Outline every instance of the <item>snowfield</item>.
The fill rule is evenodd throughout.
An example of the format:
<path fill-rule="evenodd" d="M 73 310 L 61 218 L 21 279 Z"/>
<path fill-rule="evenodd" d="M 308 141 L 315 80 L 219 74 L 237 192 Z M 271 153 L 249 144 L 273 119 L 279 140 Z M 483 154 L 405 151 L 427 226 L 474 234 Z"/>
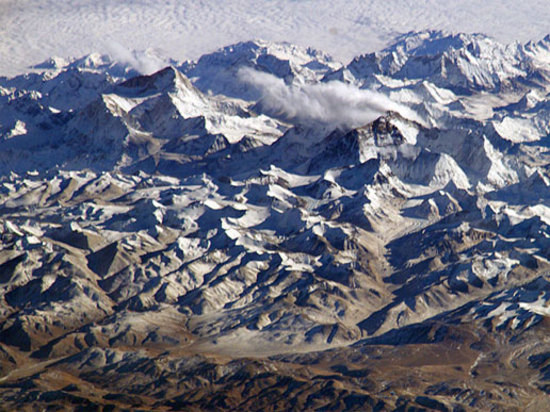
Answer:
<path fill-rule="evenodd" d="M 412 31 L 431 29 L 470 33 L 479 32 L 487 34 L 503 42 L 538 40 L 547 34 L 550 17 L 550 5 L 545 0 L 527 0 L 520 2 L 513 0 L 465 0 L 450 2 L 435 0 L 343 0 L 329 1 L 307 0 L 229 0 L 225 1 L 189 0 L 133 0 L 129 1 L 107 0 L 88 1 L 84 0 L 1 0 L 0 5 L 0 75 L 15 75 L 52 56 L 76 57 L 93 52 L 109 53 L 119 60 L 133 61 L 142 72 L 149 73 L 162 67 L 162 62 L 171 58 L 179 60 L 194 59 L 205 53 L 226 45 L 240 41 L 260 38 L 272 41 L 285 41 L 304 46 L 311 46 L 324 50 L 344 62 L 358 54 L 378 50 L 387 45 L 398 35 Z M 134 59 L 133 52 L 146 50 L 156 57 Z"/>

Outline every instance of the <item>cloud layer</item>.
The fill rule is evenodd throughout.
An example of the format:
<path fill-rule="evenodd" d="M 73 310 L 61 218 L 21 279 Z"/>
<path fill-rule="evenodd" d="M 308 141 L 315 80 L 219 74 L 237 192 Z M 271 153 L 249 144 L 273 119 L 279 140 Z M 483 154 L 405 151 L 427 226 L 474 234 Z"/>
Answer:
<path fill-rule="evenodd" d="M 337 81 L 325 83 L 297 85 L 288 85 L 281 79 L 270 74 L 243 67 L 239 70 L 238 74 L 241 81 L 253 86 L 261 93 L 261 109 L 267 113 L 304 124 L 319 124 L 342 128 L 357 127 L 369 123 L 389 111 L 394 111 L 406 118 L 422 123 L 422 121 L 414 111 L 407 107 L 391 100 L 386 96 L 376 91 L 359 89 L 355 86 Z"/>

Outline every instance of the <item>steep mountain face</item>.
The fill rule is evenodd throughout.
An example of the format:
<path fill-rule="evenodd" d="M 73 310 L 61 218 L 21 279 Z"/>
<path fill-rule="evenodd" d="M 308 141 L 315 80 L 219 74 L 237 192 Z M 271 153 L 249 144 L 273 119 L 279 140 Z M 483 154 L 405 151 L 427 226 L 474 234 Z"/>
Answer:
<path fill-rule="evenodd" d="M 550 235 L 548 128 L 548 39 L 525 45 L 502 45 L 484 36 L 425 32 L 408 34 L 382 52 L 359 57 L 344 67 L 323 53 L 286 44 L 242 43 L 147 76 L 138 75 L 104 56 L 93 55 L 70 63 L 53 60 L 41 66 L 44 72 L 0 80 L 0 397 L 9 410 L 31 405 L 104 409 L 187 410 L 223 409 L 394 410 L 544 409 L 548 404 L 548 283 Z M 361 124 L 315 120 L 328 110 L 367 112 L 373 119 Z M 297 106 L 277 114 L 264 91 L 268 82 Z"/>
<path fill-rule="evenodd" d="M 426 80 L 439 87 L 463 94 L 469 94 L 485 90 L 497 92 L 517 88 L 543 85 L 547 81 L 548 73 L 546 66 L 549 56 L 547 38 L 537 43 L 530 43 L 524 46 L 517 44 L 502 45 L 481 34 L 463 34 L 449 35 L 443 32 L 428 32 L 404 34 L 396 43 L 385 50 L 357 57 L 347 66 L 333 73 L 328 74 L 327 78 L 333 78 L 370 84 L 374 75 L 388 76 L 394 80 Z"/>
<path fill-rule="evenodd" d="M 286 43 L 279 44 L 256 40 L 232 45 L 210 54 L 205 55 L 195 62 L 186 62 L 178 68 L 194 82 L 197 87 L 206 92 L 249 100 L 256 100 L 261 96 L 255 88 L 246 85 L 246 83 L 237 81 L 239 69 L 252 68 L 259 71 L 271 74 L 283 80 L 288 84 L 319 81 L 326 73 L 339 69 L 342 65 L 323 52 L 310 48 L 306 49 Z"/>

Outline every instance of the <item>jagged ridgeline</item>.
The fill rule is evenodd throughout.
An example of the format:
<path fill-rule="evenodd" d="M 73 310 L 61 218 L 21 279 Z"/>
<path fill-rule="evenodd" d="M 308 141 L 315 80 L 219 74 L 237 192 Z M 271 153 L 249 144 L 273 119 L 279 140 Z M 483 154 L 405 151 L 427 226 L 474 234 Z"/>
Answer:
<path fill-rule="evenodd" d="M 0 410 L 28 407 L 165 410 L 408 410 L 415 407 L 436 410 L 545 410 L 548 406 L 550 347 L 548 342 L 550 217 L 549 134 L 550 38 L 527 44 L 502 45 L 485 36 L 424 32 L 405 35 L 384 51 L 356 57 L 347 66 L 316 50 L 259 41 L 235 44 L 191 62 L 179 63 L 145 76 L 104 56 L 92 55 L 67 63 L 53 59 L 28 74 L 0 81 Z"/>

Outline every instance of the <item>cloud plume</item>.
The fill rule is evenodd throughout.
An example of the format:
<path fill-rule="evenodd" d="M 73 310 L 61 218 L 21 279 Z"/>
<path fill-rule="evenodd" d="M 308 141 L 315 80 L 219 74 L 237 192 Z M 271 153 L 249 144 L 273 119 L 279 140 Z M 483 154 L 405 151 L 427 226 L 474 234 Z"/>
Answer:
<path fill-rule="evenodd" d="M 276 115 L 290 120 L 305 123 L 317 123 L 341 128 L 356 127 L 369 123 L 389 111 L 393 111 L 408 119 L 422 123 L 421 119 L 412 109 L 391 100 L 386 96 L 376 91 L 359 89 L 355 86 L 337 81 L 333 81 L 325 83 L 297 85 L 288 85 L 281 79 L 268 73 L 258 71 L 244 67 L 239 70 L 238 75 L 240 80 L 256 88 L 261 94 L 261 105 L 262 109 L 272 115 Z"/>
<path fill-rule="evenodd" d="M 110 56 L 116 61 L 128 65 L 141 74 L 150 74 L 159 70 L 168 65 L 164 60 L 154 54 L 149 50 L 145 51 L 129 50 L 119 43 L 115 41 L 105 42 L 105 46 Z"/>

